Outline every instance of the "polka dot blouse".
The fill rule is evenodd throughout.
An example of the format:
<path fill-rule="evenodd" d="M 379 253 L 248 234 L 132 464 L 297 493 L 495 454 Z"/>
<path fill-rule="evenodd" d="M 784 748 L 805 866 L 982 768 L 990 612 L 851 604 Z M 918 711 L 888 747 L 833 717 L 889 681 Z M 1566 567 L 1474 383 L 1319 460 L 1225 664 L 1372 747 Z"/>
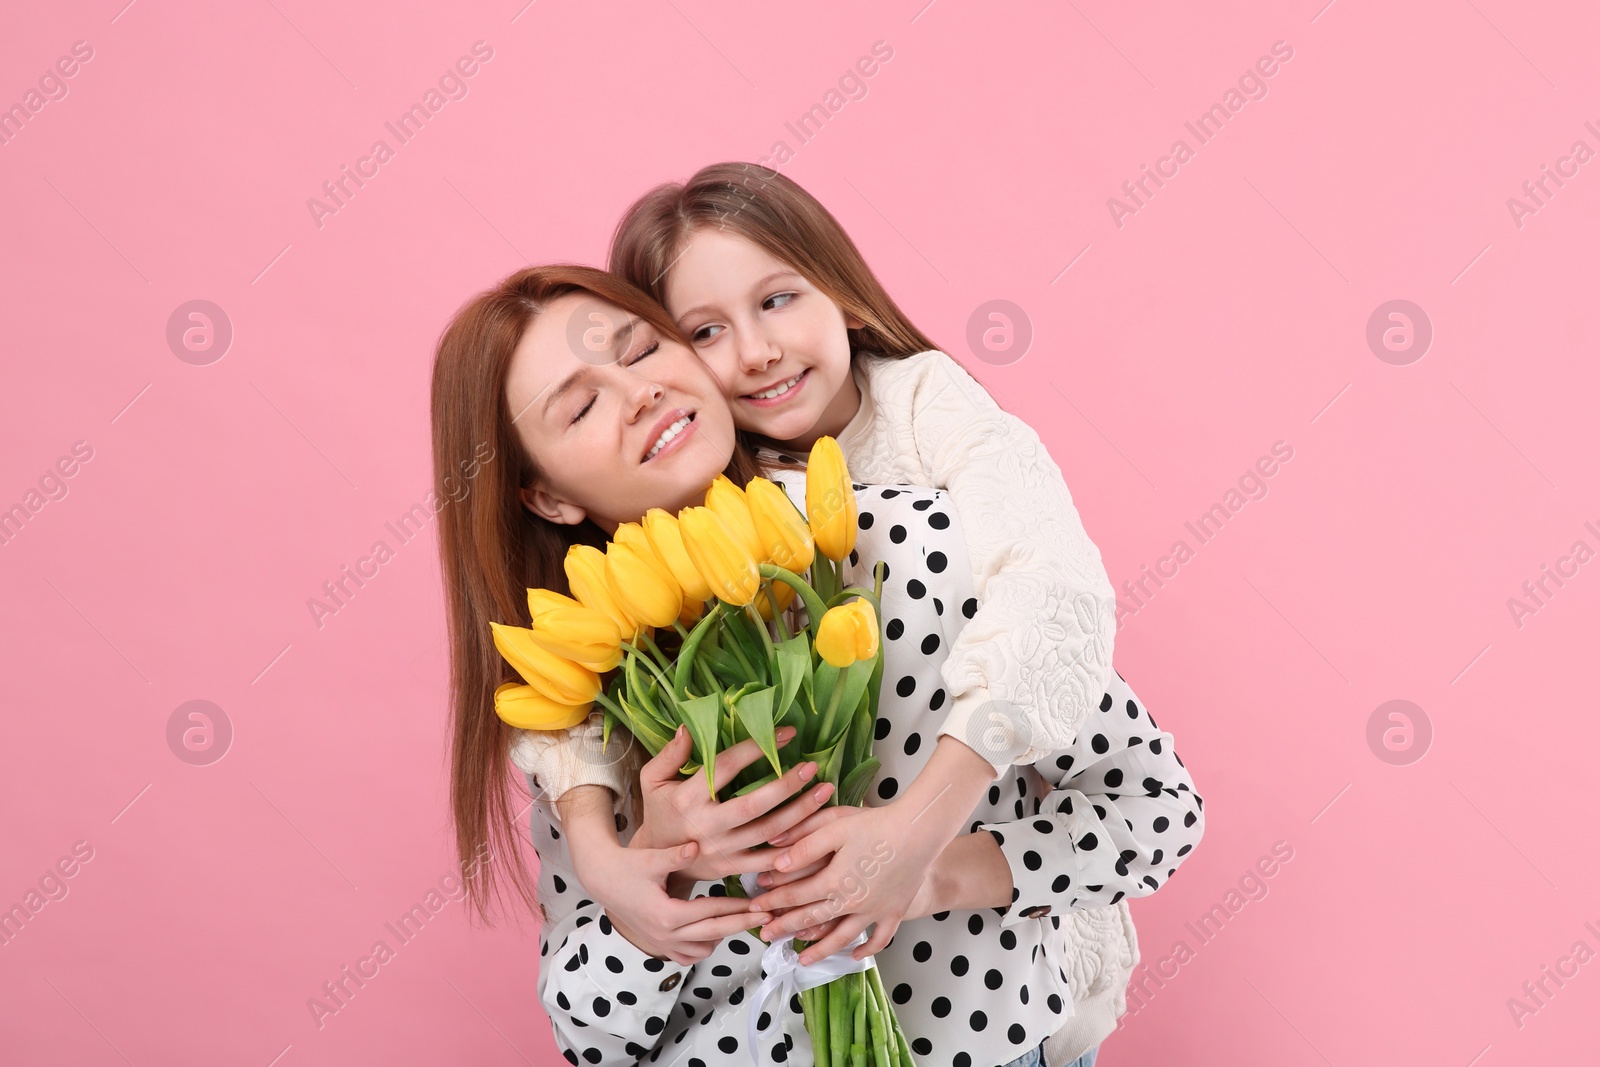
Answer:
<path fill-rule="evenodd" d="M 1011 869 L 1014 891 L 1010 907 L 941 913 L 904 923 L 875 961 L 919 1064 L 990 1067 L 1012 1060 L 1054 1033 L 1073 1011 L 1060 915 L 1156 892 L 1200 840 L 1202 803 L 1167 734 L 1160 732 L 1124 681 L 1113 673 L 1113 682 L 1073 744 L 1001 775 L 972 815 L 971 831 L 993 833 Z M 687 967 L 649 956 L 619 934 L 577 881 L 550 803 L 536 792 L 530 823 L 540 860 L 539 891 L 548 915 L 542 931 L 539 991 L 563 1054 L 574 1064 L 659 1063 L 694 1067 L 813 1061 L 797 997 L 751 1005 L 762 978 L 763 943 L 746 933 L 728 937 L 703 961 Z M 865 585 L 870 560 L 889 564 L 882 600 L 885 623 L 885 668 L 874 751 L 882 766 L 864 801 L 868 805 L 890 804 L 919 772 L 935 746 L 946 695 L 939 670 L 946 650 L 976 607 L 961 533 L 943 491 L 912 486 L 857 486 L 859 529 L 852 578 Z M 975 747 L 1011 744 L 1003 713 L 985 728 L 995 735 L 962 739 Z M 804 474 L 779 471 L 772 476 L 804 511 Z M 748 1047 L 749 1011 L 757 1012 L 757 1048 Z M 702 882 L 695 894 L 723 895 L 722 884 Z M 633 833 L 618 801 L 618 821 L 624 841 Z"/>

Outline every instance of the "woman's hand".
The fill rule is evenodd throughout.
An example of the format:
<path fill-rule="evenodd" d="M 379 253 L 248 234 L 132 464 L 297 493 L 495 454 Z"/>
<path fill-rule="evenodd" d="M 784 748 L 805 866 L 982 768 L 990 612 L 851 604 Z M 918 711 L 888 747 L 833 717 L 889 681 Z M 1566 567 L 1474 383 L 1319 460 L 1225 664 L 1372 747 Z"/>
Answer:
<path fill-rule="evenodd" d="M 809 964 L 840 950 L 870 925 L 877 924 L 872 936 L 852 952 L 856 960 L 884 949 L 904 919 L 913 915 L 913 906 L 931 906 L 929 875 L 946 842 L 940 835 L 926 832 L 900 803 L 879 807 L 835 807 L 824 809 L 772 843 L 791 844 L 774 862 L 774 873 L 758 877 L 758 884 L 774 886 L 751 903 L 751 909 L 780 914 L 761 929 L 762 938 L 772 940 L 791 934 L 822 936 L 801 953 L 801 964 Z M 818 929 L 836 918 L 831 930 Z"/>
<path fill-rule="evenodd" d="M 783 803 L 815 776 L 815 762 L 800 763 L 775 780 L 745 795 L 720 802 L 710 796 L 703 767 L 686 780 L 678 772 L 691 755 L 692 745 L 687 730 L 681 726 L 670 742 L 640 770 L 644 820 L 629 844 L 656 849 L 693 841 L 698 847 L 695 856 L 682 867 L 678 877 L 690 883 L 770 869 L 774 851 L 760 846 L 816 813 L 834 790 L 828 782 L 815 787 L 790 803 Z M 744 768 L 764 758 L 755 740 L 744 740 L 718 754 L 713 765 L 717 782 L 729 782 Z M 782 746 L 795 736 L 793 727 L 777 730 L 777 743 Z"/>

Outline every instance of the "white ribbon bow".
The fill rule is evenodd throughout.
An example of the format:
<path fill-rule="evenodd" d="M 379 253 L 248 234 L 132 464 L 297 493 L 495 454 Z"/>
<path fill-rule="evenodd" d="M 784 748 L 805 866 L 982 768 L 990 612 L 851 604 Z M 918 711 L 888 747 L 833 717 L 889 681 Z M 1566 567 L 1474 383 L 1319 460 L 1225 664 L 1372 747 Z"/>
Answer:
<path fill-rule="evenodd" d="M 785 1005 L 791 996 L 850 974 L 859 973 L 873 966 L 876 958 L 870 955 L 858 961 L 850 955 L 851 951 L 869 938 L 863 930 L 854 940 L 832 955 L 807 966 L 801 965 L 791 935 L 770 943 L 763 952 L 761 964 L 766 976 L 756 992 L 748 1011 L 748 1043 L 754 1061 L 759 1065 L 761 1060 L 757 1038 L 759 1016 L 768 1000 L 774 993 L 780 994 Z M 755 884 L 755 875 L 741 875 L 741 881 L 748 897 L 765 891 Z"/>

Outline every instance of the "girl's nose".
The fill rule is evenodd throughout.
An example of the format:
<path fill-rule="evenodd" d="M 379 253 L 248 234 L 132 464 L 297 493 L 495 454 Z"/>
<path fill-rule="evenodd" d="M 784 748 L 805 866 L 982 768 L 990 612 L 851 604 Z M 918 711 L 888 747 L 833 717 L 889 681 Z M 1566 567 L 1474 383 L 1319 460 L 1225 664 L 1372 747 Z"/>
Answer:
<path fill-rule="evenodd" d="M 781 353 L 760 331 L 748 330 L 742 332 L 740 339 L 739 356 L 741 367 L 747 371 L 759 373 L 763 371 L 778 359 Z"/>

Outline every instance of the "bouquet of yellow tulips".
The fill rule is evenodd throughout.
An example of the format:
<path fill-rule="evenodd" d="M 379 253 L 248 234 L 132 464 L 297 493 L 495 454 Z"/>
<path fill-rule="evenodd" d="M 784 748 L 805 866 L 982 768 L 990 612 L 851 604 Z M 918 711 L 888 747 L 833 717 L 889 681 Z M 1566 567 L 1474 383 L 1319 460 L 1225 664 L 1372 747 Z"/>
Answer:
<path fill-rule="evenodd" d="M 654 755 L 670 741 L 680 724 L 687 728 L 697 757 L 682 769 L 691 775 L 703 765 L 713 796 L 739 796 L 773 780 L 797 762 L 816 761 L 818 779 L 836 786 L 829 803 L 859 804 L 880 764 L 871 754 L 883 666 L 880 634 L 882 573 L 879 564 L 872 589 L 843 586 L 844 563 L 854 548 L 858 514 L 853 487 L 837 441 L 823 436 L 809 453 L 805 519 L 778 485 L 759 476 L 742 489 L 720 474 L 706 494 L 705 505 L 682 509 L 676 517 L 654 508 L 638 523 L 621 524 L 603 553 L 592 546 L 572 546 L 563 564 L 573 595 L 529 589 L 530 628 L 491 623 L 496 647 L 527 684 L 506 683 L 495 694 L 495 711 L 507 723 L 524 729 L 561 730 L 585 721 L 596 703 L 605 711 L 604 744 L 619 722 Z M 799 992 L 818 1065 L 911 1066 L 911 1055 L 875 966 Z M 714 757 L 745 738 L 754 739 L 766 758 L 723 784 L 713 781 Z M 786 616 L 798 597 L 806 620 L 791 633 Z M 797 731 L 780 752 L 774 735 L 785 724 Z M 737 876 L 724 880 L 730 895 L 745 895 Z"/>

